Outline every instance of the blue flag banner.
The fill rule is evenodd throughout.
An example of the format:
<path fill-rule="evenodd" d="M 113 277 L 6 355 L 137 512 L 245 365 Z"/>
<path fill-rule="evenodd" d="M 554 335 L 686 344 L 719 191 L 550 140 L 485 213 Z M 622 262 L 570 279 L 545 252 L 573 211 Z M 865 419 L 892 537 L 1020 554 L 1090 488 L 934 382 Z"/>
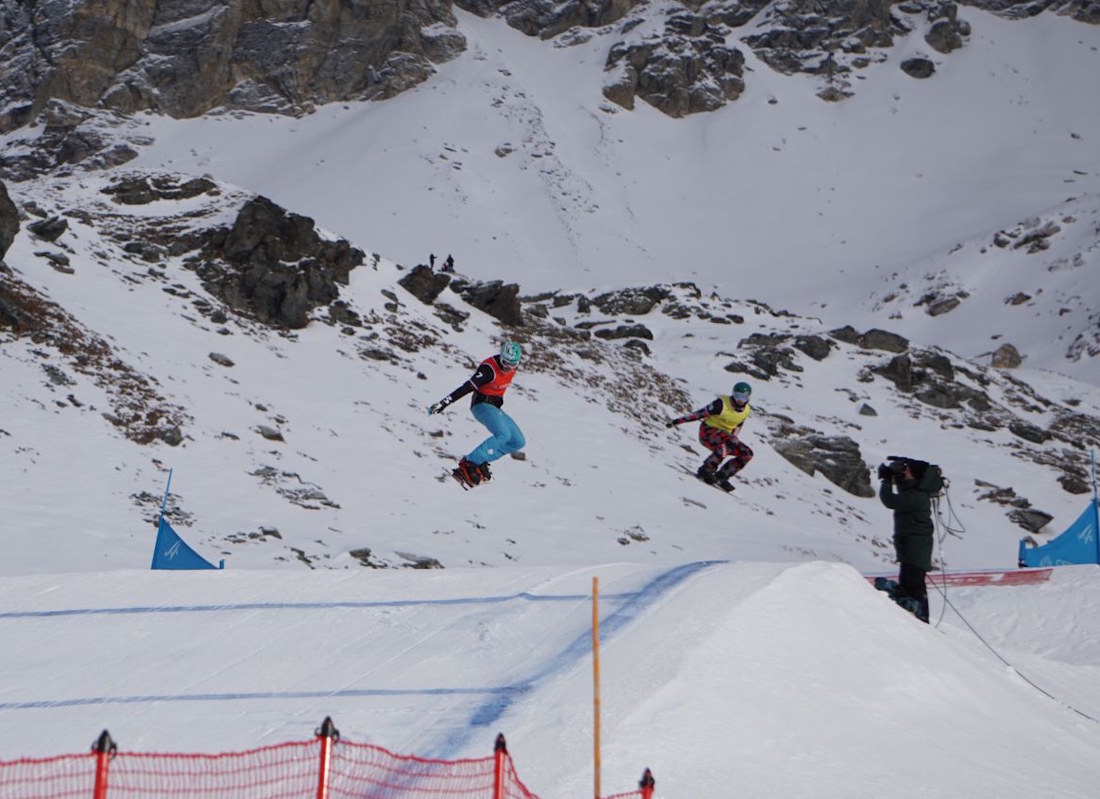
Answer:
<path fill-rule="evenodd" d="M 172 528 L 166 518 L 162 515 L 159 526 L 151 567 L 152 569 L 185 570 L 224 568 L 224 560 L 216 567 L 207 561 L 188 545 Z"/>
<path fill-rule="evenodd" d="M 1100 563 L 1100 541 L 1098 541 L 1098 522 L 1100 515 L 1097 499 L 1094 497 L 1085 510 L 1075 522 L 1060 535 L 1045 545 L 1034 547 L 1025 547 L 1025 540 L 1021 540 L 1019 546 L 1019 567 L 1029 567 Z"/>

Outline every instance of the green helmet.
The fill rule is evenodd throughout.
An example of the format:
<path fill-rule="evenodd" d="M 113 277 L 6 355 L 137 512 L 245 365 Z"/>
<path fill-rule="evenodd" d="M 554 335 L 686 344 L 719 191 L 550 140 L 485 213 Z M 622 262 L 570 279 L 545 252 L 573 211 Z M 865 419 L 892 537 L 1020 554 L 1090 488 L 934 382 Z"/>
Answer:
<path fill-rule="evenodd" d="M 502 346 L 500 352 L 500 359 L 501 363 L 506 369 L 511 370 L 517 368 L 522 358 L 522 351 L 520 345 L 513 341 L 506 341 Z"/>
<path fill-rule="evenodd" d="M 745 382 L 738 382 L 733 387 L 731 394 L 731 398 L 733 402 L 742 405 L 748 402 L 751 395 L 751 386 Z"/>

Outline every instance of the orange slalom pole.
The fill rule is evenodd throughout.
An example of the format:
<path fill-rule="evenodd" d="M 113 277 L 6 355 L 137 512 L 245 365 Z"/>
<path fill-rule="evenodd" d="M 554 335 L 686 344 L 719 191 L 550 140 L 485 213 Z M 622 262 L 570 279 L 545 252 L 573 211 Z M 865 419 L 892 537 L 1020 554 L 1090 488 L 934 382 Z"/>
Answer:
<path fill-rule="evenodd" d="M 505 759 L 508 755 L 504 734 L 499 732 L 494 745 L 494 781 L 492 799 L 504 799 L 505 786 L 504 774 L 504 770 Z"/>
<path fill-rule="evenodd" d="M 598 598 L 598 577 L 593 577 L 592 625 L 593 657 L 594 707 L 594 799 L 600 799 L 601 793 L 601 763 L 600 740 L 600 687 L 599 664 L 599 621 Z"/>

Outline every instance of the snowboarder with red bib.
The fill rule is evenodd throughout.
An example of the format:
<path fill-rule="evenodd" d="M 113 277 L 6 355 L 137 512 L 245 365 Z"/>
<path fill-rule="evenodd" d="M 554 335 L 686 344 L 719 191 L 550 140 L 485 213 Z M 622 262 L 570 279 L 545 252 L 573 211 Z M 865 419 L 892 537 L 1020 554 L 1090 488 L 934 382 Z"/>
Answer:
<path fill-rule="evenodd" d="M 669 428 L 684 423 L 702 419 L 699 429 L 699 441 L 711 452 L 695 474 L 701 480 L 728 492 L 734 489 L 729 479 L 744 468 L 753 457 L 753 450 L 737 438 L 742 426 L 751 413 L 749 402 L 751 388 L 747 382 L 737 382 L 730 395 L 722 395 L 706 406 L 686 415 L 667 421 L 665 426 Z"/>
<path fill-rule="evenodd" d="M 490 356 L 480 363 L 473 375 L 459 387 L 427 409 L 429 415 L 438 414 L 452 403 L 472 392 L 471 412 L 475 419 L 487 428 L 491 435 L 461 460 L 452 474 L 462 485 L 469 487 L 491 480 L 490 463 L 509 453 L 519 450 L 525 445 L 525 437 L 513 419 L 502 410 L 503 396 L 512 381 L 522 357 L 520 345 L 512 340 L 503 344 L 498 355 Z"/>

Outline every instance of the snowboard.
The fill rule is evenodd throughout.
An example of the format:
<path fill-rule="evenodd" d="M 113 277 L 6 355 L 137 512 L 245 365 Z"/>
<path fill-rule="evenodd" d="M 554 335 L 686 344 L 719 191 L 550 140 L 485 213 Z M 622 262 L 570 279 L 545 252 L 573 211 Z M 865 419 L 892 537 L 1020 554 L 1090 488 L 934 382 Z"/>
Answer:
<path fill-rule="evenodd" d="M 875 589 L 883 592 L 899 606 L 917 617 L 920 621 L 928 622 L 920 601 L 907 595 L 901 591 L 899 583 L 895 580 L 884 577 L 876 577 L 873 584 Z"/>
<path fill-rule="evenodd" d="M 875 589 L 886 593 L 891 599 L 895 599 L 898 587 L 897 581 L 886 577 L 876 577 L 873 584 Z"/>
<path fill-rule="evenodd" d="M 732 495 L 734 491 L 727 491 L 714 483 L 707 483 L 698 477 L 696 471 L 682 465 L 678 465 L 680 470 L 695 479 L 702 484 L 710 487 L 726 495 Z"/>
<path fill-rule="evenodd" d="M 462 475 L 458 467 L 450 470 L 445 469 L 444 473 L 452 478 L 462 487 L 465 492 L 475 487 L 475 485 L 467 481 Z"/>

